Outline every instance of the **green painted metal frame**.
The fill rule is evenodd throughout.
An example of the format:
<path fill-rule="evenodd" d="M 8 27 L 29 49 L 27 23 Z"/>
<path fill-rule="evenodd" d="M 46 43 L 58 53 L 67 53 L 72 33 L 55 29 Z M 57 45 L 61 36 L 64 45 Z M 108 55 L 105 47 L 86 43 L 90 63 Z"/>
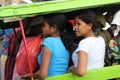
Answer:
<path fill-rule="evenodd" d="M 113 66 L 101 68 L 92 70 L 88 70 L 86 75 L 83 77 L 78 76 L 72 73 L 70 73 L 62 75 L 51 77 L 46 78 L 45 80 L 105 80 L 117 78 L 120 78 L 120 65 L 115 65 L 117 66 Z M 16 80 L 23 80 L 20 78 L 18 79 Z M 40 80 L 38 79 L 33 79 L 36 80 Z"/>
<path fill-rule="evenodd" d="M 0 18 L 11 17 L 24 17 L 30 15 L 44 14 L 56 12 L 64 12 L 76 10 L 81 9 L 85 9 L 90 8 L 107 5 L 114 4 L 120 4 L 120 0 L 83 0 L 85 1 L 81 0 L 58 0 L 59 1 L 54 1 L 42 2 L 30 4 L 26 4 L 22 5 L 14 6 L 0 7 Z"/>
<path fill-rule="evenodd" d="M 44 80 L 106 80 L 116 78 L 120 78 L 120 65 L 118 65 L 116 66 L 106 67 L 98 69 L 90 70 L 89 69 L 87 73 L 84 77 L 80 77 L 75 75 L 71 73 L 66 74 L 64 75 L 52 77 L 47 78 Z"/>

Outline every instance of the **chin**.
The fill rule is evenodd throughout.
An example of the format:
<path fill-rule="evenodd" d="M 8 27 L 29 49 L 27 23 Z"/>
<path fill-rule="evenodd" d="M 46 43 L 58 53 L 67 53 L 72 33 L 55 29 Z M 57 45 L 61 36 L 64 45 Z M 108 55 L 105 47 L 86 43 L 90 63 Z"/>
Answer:
<path fill-rule="evenodd" d="M 81 37 L 83 35 L 77 34 L 76 35 L 77 37 Z"/>

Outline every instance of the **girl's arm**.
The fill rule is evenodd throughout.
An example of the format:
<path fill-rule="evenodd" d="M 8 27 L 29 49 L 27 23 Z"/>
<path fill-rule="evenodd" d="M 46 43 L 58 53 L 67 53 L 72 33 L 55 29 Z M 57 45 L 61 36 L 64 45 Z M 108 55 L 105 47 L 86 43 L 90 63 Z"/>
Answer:
<path fill-rule="evenodd" d="M 35 77 L 39 78 L 43 80 L 47 77 L 48 73 L 48 70 L 51 58 L 51 53 L 49 49 L 47 47 L 43 46 L 42 51 L 42 61 L 40 67 L 40 68 L 35 74 L 34 72 L 34 77 Z"/>
<path fill-rule="evenodd" d="M 69 71 L 74 73 L 80 76 L 84 76 L 86 74 L 87 68 L 88 55 L 87 54 L 85 51 L 79 51 L 78 56 L 78 63 L 77 67 L 75 67 L 73 66 L 69 68 Z"/>

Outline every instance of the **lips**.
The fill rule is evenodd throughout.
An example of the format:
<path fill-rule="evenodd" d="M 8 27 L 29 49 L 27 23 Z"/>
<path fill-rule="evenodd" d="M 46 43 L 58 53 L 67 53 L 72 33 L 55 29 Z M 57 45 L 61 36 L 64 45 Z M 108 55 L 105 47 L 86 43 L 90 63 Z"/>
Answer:
<path fill-rule="evenodd" d="M 75 33 L 78 33 L 78 31 L 75 31 Z"/>

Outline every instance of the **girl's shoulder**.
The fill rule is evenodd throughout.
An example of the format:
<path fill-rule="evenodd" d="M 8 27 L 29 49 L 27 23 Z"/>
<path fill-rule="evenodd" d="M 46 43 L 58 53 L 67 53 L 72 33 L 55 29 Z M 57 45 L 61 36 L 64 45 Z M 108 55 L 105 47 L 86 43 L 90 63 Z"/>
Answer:
<path fill-rule="evenodd" d="M 60 39 L 60 37 L 47 37 L 43 39 L 46 40 L 51 40 L 56 39 Z"/>
<path fill-rule="evenodd" d="M 100 36 L 96 36 L 98 37 L 91 37 L 85 38 L 85 41 L 94 40 L 104 40 L 104 38 Z"/>
<path fill-rule="evenodd" d="M 48 37 L 44 38 L 43 42 L 52 42 L 60 40 L 60 37 Z"/>
<path fill-rule="evenodd" d="M 48 40 L 54 38 L 52 37 L 48 37 L 44 38 L 44 40 Z"/>
<path fill-rule="evenodd" d="M 99 36 L 97 37 L 90 37 L 82 39 L 79 43 L 79 44 L 82 43 L 86 43 L 87 44 L 94 41 L 100 41 L 104 42 L 104 41 L 103 37 Z"/>

